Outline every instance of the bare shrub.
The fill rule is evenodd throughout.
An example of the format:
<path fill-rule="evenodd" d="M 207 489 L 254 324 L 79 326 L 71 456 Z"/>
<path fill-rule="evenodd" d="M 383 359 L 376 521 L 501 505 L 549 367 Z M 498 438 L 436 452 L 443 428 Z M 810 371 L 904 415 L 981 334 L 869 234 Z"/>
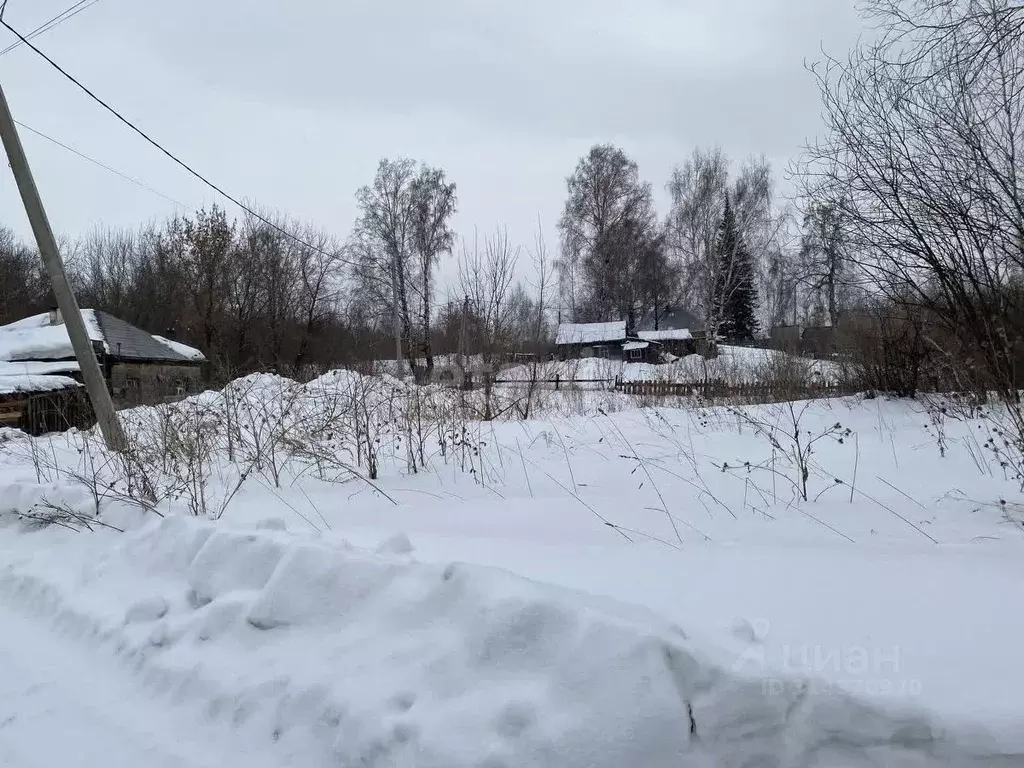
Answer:
<path fill-rule="evenodd" d="M 767 408 L 756 409 L 738 408 L 728 408 L 727 412 L 735 416 L 738 423 L 752 429 L 755 435 L 764 439 L 772 449 L 772 459 L 753 464 L 745 460 L 741 466 L 731 466 L 724 462 L 719 468 L 724 472 L 743 472 L 765 471 L 781 479 L 791 486 L 796 497 L 803 501 L 808 501 L 808 482 L 814 468 L 813 459 L 819 442 L 826 440 L 842 443 L 853 433 L 838 422 L 817 431 L 808 430 L 802 427 L 802 420 L 812 402 L 798 403 L 790 402 Z M 842 481 L 835 479 L 834 484 L 841 485 Z"/>
<path fill-rule="evenodd" d="M 908 306 L 877 302 L 847 316 L 840 327 L 839 336 L 840 362 L 844 378 L 867 390 L 889 393 L 901 397 L 913 397 L 921 388 L 929 368 L 929 349 L 926 343 L 924 316 Z"/>

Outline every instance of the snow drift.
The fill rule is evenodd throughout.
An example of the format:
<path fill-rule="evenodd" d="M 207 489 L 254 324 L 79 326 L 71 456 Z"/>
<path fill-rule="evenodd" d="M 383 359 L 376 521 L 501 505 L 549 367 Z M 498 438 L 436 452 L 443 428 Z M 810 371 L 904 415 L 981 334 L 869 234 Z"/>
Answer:
<path fill-rule="evenodd" d="M 320 539 L 289 534 L 274 520 L 257 530 L 233 530 L 192 519 L 170 517 L 120 537 L 98 533 L 87 540 L 51 530 L 29 535 L 8 530 L 0 532 L 6 565 L 0 572 L 0 599 L 52 620 L 60 629 L 118 653 L 154 692 L 182 703 L 204 706 L 206 717 L 230 727 L 251 729 L 282 755 L 307 765 L 415 766 L 579 766 L 720 766 L 1017 765 L 1020 757 L 966 753 L 924 716 L 883 710 L 796 681 L 778 690 L 714 662 L 688 634 L 641 609 L 528 581 L 499 570 L 457 564 L 429 565 L 413 561 L 408 540 L 386 541 L 377 552 L 329 545 Z"/>

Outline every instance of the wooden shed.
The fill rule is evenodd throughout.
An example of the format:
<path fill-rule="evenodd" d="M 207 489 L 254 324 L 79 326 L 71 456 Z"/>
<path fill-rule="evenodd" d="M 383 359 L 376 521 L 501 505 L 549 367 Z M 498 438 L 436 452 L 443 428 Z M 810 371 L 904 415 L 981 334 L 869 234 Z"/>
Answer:
<path fill-rule="evenodd" d="M 0 364 L 0 427 L 16 428 L 32 435 L 37 435 L 67 430 L 74 427 L 85 429 L 96 421 L 82 386 L 75 380 L 62 376 L 21 373 L 17 364 Z"/>

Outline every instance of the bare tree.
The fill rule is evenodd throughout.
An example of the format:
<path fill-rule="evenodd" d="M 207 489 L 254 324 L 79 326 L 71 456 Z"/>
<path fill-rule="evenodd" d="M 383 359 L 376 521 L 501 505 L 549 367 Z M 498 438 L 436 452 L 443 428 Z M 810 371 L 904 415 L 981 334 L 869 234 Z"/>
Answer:
<path fill-rule="evenodd" d="M 431 344 L 432 302 L 434 291 L 433 277 L 441 255 L 450 252 L 454 241 L 454 234 L 450 226 L 450 220 L 457 208 L 456 184 L 447 182 L 443 169 L 422 166 L 418 175 L 410 184 L 410 192 L 412 244 L 418 259 L 416 289 L 418 297 L 421 344 L 426 366 L 425 378 L 429 379 L 435 366 Z"/>
<path fill-rule="evenodd" d="M 841 311 L 845 302 L 850 269 L 840 207 L 829 203 L 812 202 L 805 214 L 800 253 L 801 270 L 815 301 L 825 308 L 830 325 L 834 327 L 838 325 Z"/>
<path fill-rule="evenodd" d="M 357 279 L 366 292 L 391 316 L 400 348 L 395 355 L 405 354 L 413 371 L 416 359 L 411 343 L 413 328 L 410 292 L 415 266 L 413 262 L 413 225 L 410 187 L 414 177 L 415 163 L 408 159 L 391 160 L 385 159 L 380 162 L 373 184 L 362 188 L 357 193 L 357 202 L 360 212 L 353 235 L 351 250 L 357 261 Z"/>
<path fill-rule="evenodd" d="M 633 291 L 631 263 L 636 259 L 636 244 L 652 238 L 655 222 L 651 185 L 640 181 L 638 167 L 622 150 L 611 145 L 595 145 L 579 162 L 574 172 L 567 180 L 568 196 L 559 224 L 562 240 L 562 255 L 557 265 L 560 277 L 562 299 L 575 319 L 614 320 L 621 318 L 608 316 L 619 313 L 628 302 L 624 297 Z"/>
<path fill-rule="evenodd" d="M 215 205 L 209 212 L 202 210 L 197 213 L 195 220 L 186 219 L 182 228 L 186 247 L 184 253 L 184 270 L 186 277 L 186 288 L 204 350 L 212 351 L 219 348 L 223 338 L 222 325 L 228 292 L 230 257 L 233 248 L 235 232 L 234 224 L 228 221 L 224 211 Z"/>
<path fill-rule="evenodd" d="M 549 321 L 551 294 L 555 279 L 555 266 L 548 253 L 541 222 L 538 216 L 537 228 L 533 247 L 530 254 L 534 269 L 533 279 L 530 284 L 534 295 L 533 303 L 524 334 L 530 345 L 530 378 L 527 391 L 519 411 L 525 419 L 529 418 L 538 384 L 541 355 L 546 349 L 549 336 Z"/>
<path fill-rule="evenodd" d="M 360 213 L 349 249 L 356 262 L 356 279 L 369 295 L 374 296 L 379 306 L 389 312 L 398 336 L 397 340 L 418 380 L 428 377 L 434 365 L 430 336 L 432 319 L 434 288 L 433 278 L 441 255 L 450 251 L 454 236 L 449 224 L 457 204 L 455 184 L 447 182 L 443 170 L 422 166 L 417 174 L 415 163 L 407 159 L 392 160 L 381 160 L 373 185 L 359 189 L 357 196 Z M 426 358 L 426 370 L 419 368 L 417 356 L 422 353 Z"/>
<path fill-rule="evenodd" d="M 42 311 L 49 295 L 48 279 L 41 272 L 41 260 L 34 250 L 16 240 L 12 231 L 0 227 L 0 322 L 5 323 L 19 319 L 27 313 Z"/>
<path fill-rule="evenodd" d="M 294 358 L 294 367 L 299 368 L 307 362 L 311 345 L 317 335 L 336 314 L 342 293 L 341 274 L 343 263 L 343 250 L 330 235 L 310 227 L 299 230 L 301 236 L 296 242 L 295 274 L 297 278 L 297 317 L 298 343 Z"/>
<path fill-rule="evenodd" d="M 474 346 L 486 364 L 492 365 L 497 362 L 497 355 L 511 346 L 515 329 L 516 306 L 511 301 L 520 249 L 511 245 L 507 230 L 499 229 L 494 234 L 484 238 L 483 246 L 476 237 L 471 248 L 464 242 L 458 266 L 460 290 L 472 309 Z"/>
<path fill-rule="evenodd" d="M 672 202 L 667 227 L 669 243 L 682 268 L 684 277 L 684 300 L 702 315 L 701 319 L 709 326 L 714 307 L 717 243 L 719 230 L 724 215 L 725 201 L 728 191 L 728 160 L 721 149 L 705 150 L 697 149 L 684 163 L 673 171 L 668 187 Z"/>
<path fill-rule="evenodd" d="M 464 243 L 459 263 L 459 283 L 464 299 L 465 309 L 472 326 L 472 349 L 479 353 L 486 368 L 484 379 L 484 421 L 493 418 L 491 391 L 492 381 L 491 373 L 498 367 L 501 354 L 512 346 L 518 308 L 517 303 L 518 294 L 514 291 L 516 269 L 521 249 L 511 246 L 506 230 L 500 229 L 484 239 L 482 249 L 476 237 L 471 248 Z"/>
<path fill-rule="evenodd" d="M 876 289 L 898 302 L 920 308 L 928 316 L 932 339 L 962 376 L 974 376 L 980 388 L 996 390 L 1014 415 L 1017 442 L 1024 436 L 1024 417 L 1018 405 L 1018 366 L 1024 337 L 1024 186 L 1020 174 L 1024 134 L 1024 6 L 1012 0 L 870 0 L 863 7 L 878 29 L 878 39 L 859 45 L 846 60 L 829 59 L 814 67 L 823 99 L 828 136 L 810 147 L 799 169 L 806 194 L 813 199 L 839 201 L 844 235 Z"/>

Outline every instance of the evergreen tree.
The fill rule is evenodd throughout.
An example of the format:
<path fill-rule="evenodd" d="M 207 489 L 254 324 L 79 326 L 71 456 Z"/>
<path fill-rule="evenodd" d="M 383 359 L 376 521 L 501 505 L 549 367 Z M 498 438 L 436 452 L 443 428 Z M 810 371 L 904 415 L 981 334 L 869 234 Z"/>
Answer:
<path fill-rule="evenodd" d="M 756 314 L 758 302 L 753 259 L 743 240 L 728 196 L 726 196 L 723 218 L 720 226 L 716 251 L 717 264 L 714 286 L 714 303 L 718 324 L 718 334 L 726 339 L 740 341 L 752 340 L 758 329 Z"/>

